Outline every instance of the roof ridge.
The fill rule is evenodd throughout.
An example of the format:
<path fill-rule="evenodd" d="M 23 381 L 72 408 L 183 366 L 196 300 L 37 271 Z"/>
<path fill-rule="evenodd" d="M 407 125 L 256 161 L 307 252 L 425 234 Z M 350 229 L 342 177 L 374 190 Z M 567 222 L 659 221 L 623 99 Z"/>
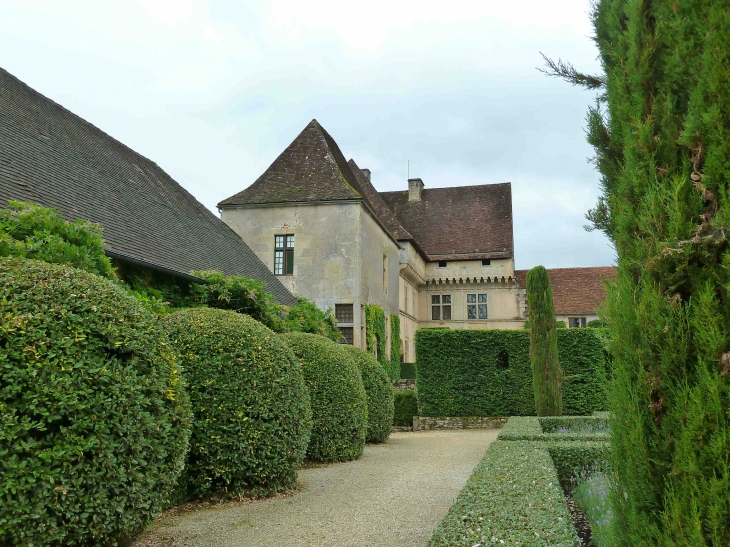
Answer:
<path fill-rule="evenodd" d="M 460 186 L 436 187 L 434 188 L 424 187 L 423 191 L 443 190 L 447 190 L 456 189 L 460 190 L 472 188 L 479 188 L 489 186 L 493 186 L 510 185 L 513 183 L 510 181 L 504 181 L 506 182 L 494 183 L 477 184 Z M 381 194 L 388 193 L 386 194 L 406 193 L 409 191 L 407 190 L 393 190 L 389 191 L 378 192 Z"/>

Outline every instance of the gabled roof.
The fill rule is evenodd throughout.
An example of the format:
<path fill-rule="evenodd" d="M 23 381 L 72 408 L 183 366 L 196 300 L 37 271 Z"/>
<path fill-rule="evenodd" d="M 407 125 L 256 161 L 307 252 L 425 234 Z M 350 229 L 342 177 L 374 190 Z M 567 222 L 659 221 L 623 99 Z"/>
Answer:
<path fill-rule="evenodd" d="M 361 192 L 380 221 L 397 240 L 412 240 L 413 236 L 402 226 L 393 213 L 384 202 L 379 192 L 373 186 L 369 178 L 362 172 L 353 159 L 349 159 L 348 164 L 356 179 Z"/>
<path fill-rule="evenodd" d="M 593 314 L 599 305 L 605 298 L 605 289 L 602 281 L 616 277 L 616 267 L 586 267 L 584 268 L 556 268 L 547 270 L 550 279 L 555 313 L 560 315 L 571 314 Z M 519 287 L 526 288 L 526 277 L 528 270 L 515 270 L 515 275 Z"/>
<path fill-rule="evenodd" d="M 431 260 L 469 260 L 513 257 L 513 233 L 511 183 L 495 184 L 421 190 L 421 201 L 409 201 L 408 191 L 381 192 L 380 195 L 399 221 L 415 239 Z"/>
<path fill-rule="evenodd" d="M 4 70 L 0 68 L 0 206 L 9 199 L 33 202 L 58 209 L 67 220 L 86 219 L 102 225 L 106 251 L 116 258 L 135 261 L 173 273 L 188 275 L 192 270 L 215 269 L 227 274 L 243 275 L 261 280 L 279 303 L 296 305 L 294 297 L 236 234 L 158 166 L 84 120 L 32 89 Z"/>
<path fill-rule="evenodd" d="M 358 200 L 364 198 L 355 177 L 336 143 L 316 120 L 311 121 L 286 149 L 282 152 L 265 172 L 248 188 L 220 202 L 219 207 L 243 205 L 342 200 Z"/>

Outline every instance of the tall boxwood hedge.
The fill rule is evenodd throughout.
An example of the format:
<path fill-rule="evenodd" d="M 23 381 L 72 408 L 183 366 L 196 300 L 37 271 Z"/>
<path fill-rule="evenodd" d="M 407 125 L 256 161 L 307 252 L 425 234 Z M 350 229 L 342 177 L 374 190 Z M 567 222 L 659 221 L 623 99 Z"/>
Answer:
<path fill-rule="evenodd" d="M 343 347 L 319 335 L 304 333 L 287 333 L 281 335 L 288 343 L 300 361 L 305 380 L 310 393 L 313 421 L 313 427 L 307 455 L 310 459 L 328 462 L 353 460 L 357 458 L 363 453 L 367 429 L 367 411 L 366 396 L 360 372 L 348 353 Z"/>
<path fill-rule="evenodd" d="M 299 363 L 285 342 L 262 324 L 248 316 L 231 311 L 197 307 L 178 312 L 163 319 L 171 341 L 183 366 L 188 384 L 193 412 L 193 423 L 190 447 L 181 483 L 184 494 L 189 497 L 238 494 L 246 492 L 269 493 L 295 486 L 296 470 L 304 458 L 311 430 L 311 413 L 309 397 Z"/>
<path fill-rule="evenodd" d="M 522 330 L 475 330 L 419 329 L 416 333 L 417 371 L 417 385 L 421 416 L 489 416 L 534 415 L 535 411 L 529 350 L 529 332 Z M 599 336 L 600 329 L 562 329 L 557 332 L 559 360 L 564 371 L 563 392 L 564 413 L 570 415 L 582 415 L 605 409 L 606 359 L 603 342 Z"/>
<path fill-rule="evenodd" d="M 14 258 L 0 260 L 0 494 L 0 545 L 104 545 L 131 537 L 161 511 L 181 471 L 189 435 L 190 410 L 174 355 L 154 317 L 117 285 L 98 276 L 70 267 Z"/>
<path fill-rule="evenodd" d="M 360 371 L 366 395 L 368 420 L 367 427 L 366 442 L 373 443 L 385 442 L 390 434 L 393 421 L 394 405 L 394 395 L 391 381 L 383 368 L 372 355 L 358 348 L 348 345 L 343 347 L 350 355 L 353 361 L 358 367 Z"/>

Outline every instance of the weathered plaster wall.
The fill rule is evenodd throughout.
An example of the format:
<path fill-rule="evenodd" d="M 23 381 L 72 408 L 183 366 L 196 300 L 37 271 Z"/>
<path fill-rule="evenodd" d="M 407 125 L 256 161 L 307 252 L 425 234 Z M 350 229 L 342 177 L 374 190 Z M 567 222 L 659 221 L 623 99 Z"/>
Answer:
<path fill-rule="evenodd" d="M 400 247 L 383 229 L 364 207 L 359 206 L 360 242 L 360 299 L 363 304 L 374 304 L 380 306 L 385 313 L 386 321 L 386 350 L 390 356 L 390 332 L 391 314 L 398 314 L 399 308 L 399 255 Z M 384 261 L 385 263 L 385 279 L 384 276 Z"/>
<path fill-rule="evenodd" d="M 439 267 L 437 262 L 430 262 L 425 265 L 426 276 L 430 279 L 443 279 L 478 278 L 514 277 L 514 261 L 511 259 L 492 259 L 490 266 L 483 266 L 481 260 L 458 261 L 447 261 L 446 267 Z"/>
<path fill-rule="evenodd" d="M 361 318 L 360 309 L 362 304 L 367 302 L 362 299 L 361 268 L 360 250 L 362 234 L 360 226 L 362 206 L 358 203 L 339 204 L 308 204 L 288 206 L 258 207 L 243 207 L 222 210 L 222 218 L 249 246 L 273 272 L 275 235 L 294 234 L 294 275 L 278 277 L 292 293 L 311 299 L 320 309 L 334 308 L 335 303 L 352 303 L 354 307 L 354 329 L 355 345 L 360 346 Z"/>

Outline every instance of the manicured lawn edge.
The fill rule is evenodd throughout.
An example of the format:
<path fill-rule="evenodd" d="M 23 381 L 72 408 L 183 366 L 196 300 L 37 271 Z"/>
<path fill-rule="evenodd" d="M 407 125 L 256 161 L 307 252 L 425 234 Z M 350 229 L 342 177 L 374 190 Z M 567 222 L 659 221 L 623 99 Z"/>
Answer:
<path fill-rule="evenodd" d="M 539 418 L 534 416 L 511 417 L 500 433 L 498 439 L 505 441 L 541 441 L 545 442 L 572 441 L 608 441 L 608 432 L 582 432 L 558 433 L 544 432 L 545 429 L 554 430 L 560 427 L 581 427 L 591 424 L 597 426 L 602 423 L 605 427 L 605 421 L 602 417 L 580 416 L 570 417 L 566 416 L 562 417 Z"/>
<path fill-rule="evenodd" d="M 494 441 L 441 523 L 437 526 L 428 547 L 438 547 L 504 545 L 532 545 L 579 546 L 580 543 L 567 508 L 556 468 L 545 444 L 541 443 Z"/>

